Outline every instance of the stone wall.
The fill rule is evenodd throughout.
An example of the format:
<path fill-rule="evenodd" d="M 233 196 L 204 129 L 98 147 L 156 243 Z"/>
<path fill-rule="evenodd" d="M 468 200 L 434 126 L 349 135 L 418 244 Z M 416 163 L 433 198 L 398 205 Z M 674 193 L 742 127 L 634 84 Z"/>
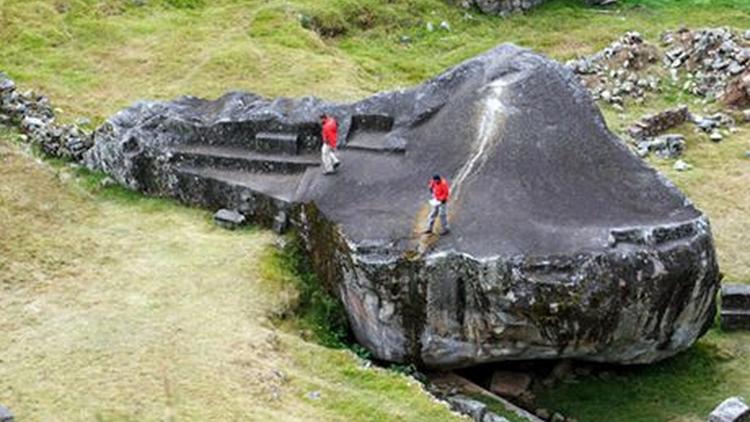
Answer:
<path fill-rule="evenodd" d="M 39 146 L 44 153 L 54 157 L 80 161 L 85 153 L 93 144 L 93 137 L 78 125 L 68 124 L 64 125 L 56 122 L 54 110 L 46 96 L 36 94 L 32 91 L 19 92 L 14 81 L 0 71 L 0 124 L 20 129 L 23 133 L 24 139 L 34 145 Z"/>
<path fill-rule="evenodd" d="M 549 0 L 462 0 L 461 5 L 466 8 L 470 8 L 475 7 L 487 14 L 506 16 L 514 13 L 527 11 Z M 616 2 L 616 0 L 583 0 L 586 4 L 593 5 L 605 5 Z"/>

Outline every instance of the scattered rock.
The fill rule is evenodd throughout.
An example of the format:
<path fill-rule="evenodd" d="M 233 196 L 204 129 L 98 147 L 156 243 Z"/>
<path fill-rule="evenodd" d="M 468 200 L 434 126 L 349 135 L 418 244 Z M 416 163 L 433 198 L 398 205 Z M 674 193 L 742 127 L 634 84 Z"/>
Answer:
<path fill-rule="evenodd" d="M 655 153 L 660 158 L 676 158 L 682 155 L 685 149 L 686 144 L 684 136 L 679 134 L 667 134 L 658 137 L 635 141 L 636 154 L 640 157 L 645 158 L 651 153 Z"/>
<path fill-rule="evenodd" d="M 673 168 L 678 171 L 686 171 L 692 169 L 691 165 L 682 160 L 677 160 L 674 165 Z"/>
<path fill-rule="evenodd" d="M 476 421 L 482 421 L 487 411 L 487 406 L 483 403 L 477 400 L 471 399 L 462 395 L 456 395 L 447 398 L 447 400 L 453 409 L 458 412 L 468 415 Z"/>
<path fill-rule="evenodd" d="M 450 24 L 446 21 L 442 21 L 440 24 L 440 28 L 444 30 L 449 31 L 451 30 Z"/>
<path fill-rule="evenodd" d="M 311 400 L 317 400 L 321 399 L 321 395 L 320 391 L 312 391 L 307 394 L 306 397 Z"/>
<path fill-rule="evenodd" d="M 667 40 L 666 45 L 671 48 L 664 57 L 664 63 L 667 67 L 680 68 L 692 76 L 690 83 L 686 86 L 686 90 L 695 95 L 710 98 L 718 98 L 725 95 L 725 90 L 732 79 L 741 73 L 747 68 L 750 48 L 742 39 L 726 28 L 710 28 L 691 31 L 684 28 L 674 32 L 670 31 L 662 35 L 662 39 Z"/>
<path fill-rule="evenodd" d="M 731 397 L 724 401 L 712 411 L 708 418 L 708 422 L 746 422 L 750 417 L 750 408 L 741 397 Z"/>
<path fill-rule="evenodd" d="M 100 181 L 100 187 L 105 188 L 111 187 L 117 185 L 117 182 L 115 180 L 108 176 L 107 176 Z"/>
<path fill-rule="evenodd" d="M 426 25 L 426 28 L 428 32 L 433 32 L 435 28 L 432 22 L 428 22 Z"/>
<path fill-rule="evenodd" d="M 521 372 L 503 371 L 495 371 L 492 376 L 490 388 L 491 391 L 503 397 L 510 398 L 518 398 L 528 391 L 531 385 L 532 378 L 529 374 Z"/>
<path fill-rule="evenodd" d="M 746 123 L 750 122 L 750 109 L 746 109 L 742 111 L 742 117 L 744 122 Z"/>
<path fill-rule="evenodd" d="M 623 102 L 625 98 L 633 98 L 641 101 L 647 92 L 653 92 L 659 90 L 660 80 L 657 75 L 640 75 L 638 72 L 658 62 L 658 49 L 650 43 L 645 42 L 642 36 L 636 32 L 629 32 L 603 50 L 591 56 L 581 58 L 567 62 L 565 66 L 580 75 L 595 99 L 599 99 L 612 105 L 616 110 L 623 110 Z"/>
<path fill-rule="evenodd" d="M 498 415 L 494 413 L 487 411 L 489 412 L 486 412 L 481 422 L 510 422 L 509 420 L 504 417 Z"/>
<path fill-rule="evenodd" d="M 217 225 L 226 229 L 232 230 L 236 229 L 244 224 L 246 220 L 246 217 L 237 211 L 225 209 L 221 209 L 214 214 L 214 221 Z"/>
<path fill-rule="evenodd" d="M 562 414 L 558 413 L 554 413 L 551 418 L 550 421 L 553 422 L 565 422 L 565 418 Z"/>
<path fill-rule="evenodd" d="M 711 141 L 715 142 L 719 142 L 722 141 L 723 137 L 723 136 L 720 132 L 716 131 L 715 131 L 711 133 L 709 137 Z"/>

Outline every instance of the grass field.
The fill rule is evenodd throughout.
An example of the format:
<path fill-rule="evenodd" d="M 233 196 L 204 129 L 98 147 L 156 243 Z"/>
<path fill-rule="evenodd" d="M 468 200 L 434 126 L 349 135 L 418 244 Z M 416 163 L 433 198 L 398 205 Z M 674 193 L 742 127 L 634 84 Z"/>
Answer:
<path fill-rule="evenodd" d="M 454 419 L 447 408 L 423 393 L 416 382 L 394 372 L 366 367 L 351 351 L 328 349 L 302 339 L 292 331 L 279 331 L 269 320 L 293 301 L 296 293 L 289 290 L 288 272 L 263 266 L 273 238 L 269 232 L 254 230 L 230 232 L 214 227 L 207 211 L 186 208 L 168 201 L 148 199 L 115 188 L 101 189 L 67 167 L 51 166 L 23 152 L 5 133 L 0 133 L 0 333 L 0 402 L 10 407 L 20 421 L 129 420 L 333 420 Z M 319 398 L 307 398 L 317 391 Z"/>
<path fill-rule="evenodd" d="M 351 353 L 323 348 L 301 340 L 296 334 L 278 330 L 266 320 L 296 294 L 287 288 L 289 275 L 264 259 L 271 237 L 263 231 L 228 233 L 211 228 L 207 213 L 116 191 L 102 190 L 62 167 L 33 160 L 5 139 L 0 146 L 0 331 L 0 374 L 0 403 L 10 404 L 22 420 L 243 419 L 246 414 L 258 419 L 345 419 L 354 413 L 365 419 L 437 420 L 451 416 L 396 373 L 363 369 Z M 582 7 L 577 0 L 556 0 L 526 15 L 501 20 L 458 8 L 442 0 L 43 0 L 0 0 L 0 67 L 22 86 L 48 94 L 63 120 L 91 117 L 96 123 L 140 98 L 167 99 L 186 94 L 215 97 L 235 88 L 272 96 L 315 95 L 337 100 L 352 100 L 380 90 L 412 85 L 501 42 L 514 42 L 562 60 L 598 50 L 627 30 L 637 30 L 655 42 L 662 31 L 679 27 L 727 26 L 750 29 L 750 2 L 743 0 L 621 0 L 617 9 L 598 10 Z M 544 405 L 586 421 L 701 420 L 709 408 L 729 394 L 750 394 L 748 336 L 713 332 L 693 350 L 663 364 L 624 372 L 609 380 L 589 379 L 552 390 L 539 397 Z M 750 163 L 743 155 L 750 147 L 750 133 L 746 127 L 717 145 L 683 127 L 689 143 L 685 158 L 695 169 L 681 174 L 671 170 L 672 161 L 653 160 L 711 219 L 726 280 L 750 283 Z M 603 109 L 610 126 L 618 133 L 641 114 L 686 101 L 696 113 L 715 108 L 672 90 L 624 113 Z M 426 30 L 428 21 L 437 26 L 445 19 L 452 30 Z M 310 391 L 321 391 L 321 400 L 305 398 Z"/>

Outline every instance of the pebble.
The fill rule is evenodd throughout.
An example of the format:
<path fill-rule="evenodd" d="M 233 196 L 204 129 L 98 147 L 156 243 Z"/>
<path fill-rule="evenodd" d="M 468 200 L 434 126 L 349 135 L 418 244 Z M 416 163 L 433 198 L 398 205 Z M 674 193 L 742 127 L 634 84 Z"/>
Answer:
<path fill-rule="evenodd" d="M 722 134 L 718 132 L 712 132 L 709 137 L 711 141 L 716 142 L 720 142 L 723 138 Z"/>
<path fill-rule="evenodd" d="M 677 171 L 686 171 L 691 169 L 692 167 L 691 165 L 682 160 L 677 160 L 672 168 Z"/>
<path fill-rule="evenodd" d="M 442 21 L 440 24 L 440 28 L 444 30 L 449 31 L 451 30 L 450 24 L 446 21 Z"/>
<path fill-rule="evenodd" d="M 311 400 L 318 400 L 321 398 L 321 394 L 320 391 L 312 391 L 307 394 L 306 397 Z"/>

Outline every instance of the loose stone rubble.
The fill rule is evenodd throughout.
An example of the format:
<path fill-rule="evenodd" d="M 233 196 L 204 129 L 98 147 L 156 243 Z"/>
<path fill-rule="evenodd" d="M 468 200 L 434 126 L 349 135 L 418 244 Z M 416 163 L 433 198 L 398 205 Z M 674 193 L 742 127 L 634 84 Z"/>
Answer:
<path fill-rule="evenodd" d="M 630 32 L 603 50 L 593 55 L 569 61 L 566 65 L 580 75 L 595 99 L 611 104 L 616 109 L 622 109 L 626 99 L 630 98 L 637 103 L 641 103 L 648 92 L 660 91 L 662 83 L 662 75 L 668 71 L 673 82 L 680 81 L 682 89 L 694 95 L 711 99 L 720 99 L 730 106 L 739 108 L 750 106 L 750 41 L 726 28 L 710 28 L 693 31 L 683 28 L 676 31 L 668 31 L 661 35 L 661 42 L 665 49 L 663 53 L 654 45 L 646 41 L 637 32 Z M 658 67 L 660 61 L 663 67 Z"/>
<path fill-rule="evenodd" d="M 456 66 L 423 85 L 407 90 L 379 94 L 352 104 L 335 104 L 314 98 L 268 100 L 253 94 L 231 93 L 213 102 L 189 97 L 170 102 L 141 102 L 117 114 L 96 131 L 96 143 L 84 160 L 90 168 L 107 172 L 122 185 L 154 195 L 172 196 L 194 205 L 238 210 L 250 220 L 270 227 L 282 211 L 300 236 L 320 281 L 341 298 L 357 340 L 380 360 L 415 363 L 429 368 L 455 368 L 502 360 L 566 358 L 628 364 L 655 362 L 686 349 L 710 327 L 714 315 L 719 273 L 708 221 L 677 189 L 630 152 L 609 130 L 590 96 L 572 72 L 549 59 L 511 45 L 503 45 Z M 416 236 L 424 219 L 426 180 L 438 171 L 453 183 L 451 236 L 441 238 Z M 323 176 L 319 166 L 320 130 L 318 115 L 323 111 L 338 118 L 342 167 L 336 176 Z"/>
<path fill-rule="evenodd" d="M 641 103 L 648 92 L 659 92 L 661 80 L 657 75 L 642 75 L 638 72 L 658 62 L 658 49 L 650 43 L 644 41 L 643 37 L 638 32 L 629 32 L 603 50 L 589 57 L 585 57 L 567 62 L 566 66 L 582 77 L 585 86 L 589 89 L 596 100 L 601 100 L 619 108 L 623 106 L 624 100 L 629 97 Z"/>
<path fill-rule="evenodd" d="M 84 154 L 93 144 L 92 135 L 76 125 L 61 125 L 56 122 L 54 111 L 47 97 L 38 95 L 31 91 L 21 93 L 17 91 L 15 83 L 5 74 L 0 71 L 0 125 L 13 126 L 18 127 L 28 138 L 31 143 L 40 147 L 42 151 L 50 156 L 78 161 L 82 160 Z"/>
<path fill-rule="evenodd" d="M 698 96 L 718 99 L 723 96 L 730 80 L 745 72 L 750 64 L 750 44 L 727 28 L 710 28 L 693 31 L 683 28 L 673 32 L 669 31 L 661 35 L 662 42 L 668 50 L 664 53 L 663 62 L 667 68 L 682 70 L 687 80 L 682 88 Z"/>

